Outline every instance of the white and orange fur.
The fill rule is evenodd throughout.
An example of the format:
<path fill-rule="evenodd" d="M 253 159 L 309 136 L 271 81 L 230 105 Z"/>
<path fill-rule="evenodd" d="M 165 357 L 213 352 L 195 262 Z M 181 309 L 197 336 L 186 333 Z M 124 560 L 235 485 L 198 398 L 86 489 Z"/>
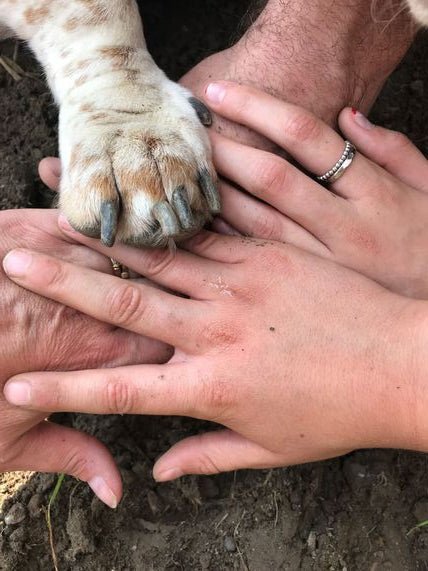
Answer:
<path fill-rule="evenodd" d="M 27 41 L 41 63 L 60 110 L 59 135 L 62 172 L 59 206 L 75 228 L 89 235 L 100 237 L 110 246 L 116 238 L 129 244 L 159 246 L 188 235 L 200 228 L 219 207 L 208 137 L 189 101 L 190 93 L 178 84 L 171 82 L 156 65 L 147 51 L 137 5 L 134 0 L 0 0 L 0 23 L 19 37 Z M 428 0 L 407 0 L 410 10 L 421 23 L 428 24 Z"/>
<path fill-rule="evenodd" d="M 0 0 L 0 23 L 20 38 L 26 40 L 42 65 L 59 108 L 59 143 L 62 168 L 59 205 L 72 225 L 83 233 L 102 238 L 110 245 L 116 236 L 122 242 L 139 245 L 162 246 L 172 239 L 180 239 L 200 228 L 219 207 L 208 137 L 189 99 L 191 95 L 186 89 L 168 79 L 153 61 L 147 50 L 137 4 L 134 0 Z"/>

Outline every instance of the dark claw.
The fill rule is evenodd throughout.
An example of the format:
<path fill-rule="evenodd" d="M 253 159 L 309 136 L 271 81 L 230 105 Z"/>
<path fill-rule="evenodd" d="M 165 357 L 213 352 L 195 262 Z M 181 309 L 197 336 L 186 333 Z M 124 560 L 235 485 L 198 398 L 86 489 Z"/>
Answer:
<path fill-rule="evenodd" d="M 104 246 L 112 247 L 115 241 L 117 230 L 120 207 L 120 203 L 117 199 L 116 201 L 104 201 L 101 206 L 101 241 Z"/>
<path fill-rule="evenodd" d="M 193 228 L 194 224 L 192 212 L 189 202 L 187 190 L 184 186 L 181 186 L 173 192 L 172 199 L 172 204 L 179 219 L 182 227 L 185 230 L 190 230 Z"/>
<path fill-rule="evenodd" d="M 221 210 L 221 205 L 220 198 L 215 182 L 207 169 L 203 169 L 199 174 L 199 183 L 201 187 L 203 193 L 208 204 L 210 210 L 212 214 L 219 214 Z"/>
<path fill-rule="evenodd" d="M 205 104 L 195 97 L 189 98 L 189 102 L 192 106 L 196 112 L 200 121 L 204 126 L 209 127 L 211 126 L 213 122 L 211 113 L 209 109 L 205 105 Z"/>
<path fill-rule="evenodd" d="M 152 211 L 153 215 L 160 225 L 165 236 L 172 237 L 178 235 L 180 232 L 180 228 L 179 223 L 175 214 L 172 208 L 168 203 L 164 201 L 155 205 Z"/>

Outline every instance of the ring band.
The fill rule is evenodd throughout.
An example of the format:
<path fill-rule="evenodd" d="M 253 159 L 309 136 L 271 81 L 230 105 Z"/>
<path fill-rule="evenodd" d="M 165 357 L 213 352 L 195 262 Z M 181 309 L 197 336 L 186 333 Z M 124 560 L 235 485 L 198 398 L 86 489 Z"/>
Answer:
<path fill-rule="evenodd" d="M 332 183 L 338 180 L 350 166 L 356 154 L 356 149 L 354 145 L 348 141 L 345 141 L 345 148 L 340 158 L 333 167 L 322 176 L 317 176 L 316 178 L 319 182 L 326 183 Z"/>
<path fill-rule="evenodd" d="M 110 258 L 111 263 L 114 275 L 121 278 L 122 279 L 129 279 L 130 277 L 129 272 L 127 267 L 121 264 L 112 258 Z"/>

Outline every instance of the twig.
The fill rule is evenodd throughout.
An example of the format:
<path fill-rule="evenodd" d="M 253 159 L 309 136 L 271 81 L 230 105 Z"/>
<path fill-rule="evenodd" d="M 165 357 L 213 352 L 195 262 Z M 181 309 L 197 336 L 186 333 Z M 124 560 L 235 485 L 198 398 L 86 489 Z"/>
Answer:
<path fill-rule="evenodd" d="M 55 487 L 50 497 L 48 505 L 46 512 L 46 518 L 49 535 L 49 539 L 51 551 L 52 558 L 55 571 L 59 571 L 57 557 L 55 549 L 53 533 L 52 525 L 51 520 L 51 508 L 55 501 L 57 497 L 64 480 L 65 475 L 61 473 L 58 477 Z"/>
<path fill-rule="evenodd" d="M 9 58 L 6 58 L 6 56 L 0 56 L 0 64 L 5 70 L 16 82 L 21 81 L 22 77 L 13 67 L 8 61 Z"/>

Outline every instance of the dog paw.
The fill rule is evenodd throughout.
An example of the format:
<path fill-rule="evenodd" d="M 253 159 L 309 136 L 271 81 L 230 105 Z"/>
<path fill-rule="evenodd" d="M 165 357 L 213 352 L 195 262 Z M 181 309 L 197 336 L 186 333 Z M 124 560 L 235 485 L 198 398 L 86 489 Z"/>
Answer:
<path fill-rule="evenodd" d="M 161 80 L 137 88 L 112 88 L 84 100 L 70 100 L 63 104 L 60 111 L 60 148 L 63 167 L 60 194 L 60 207 L 70 223 L 76 230 L 88 236 L 100 238 L 105 245 L 111 246 L 116 239 L 129 245 L 159 247 L 166 246 L 171 240 L 179 241 L 195 233 L 220 210 L 220 201 L 216 186 L 216 175 L 212 164 L 209 140 L 202 123 L 208 124 L 210 118 L 208 110 L 186 90 L 162 75 Z"/>

